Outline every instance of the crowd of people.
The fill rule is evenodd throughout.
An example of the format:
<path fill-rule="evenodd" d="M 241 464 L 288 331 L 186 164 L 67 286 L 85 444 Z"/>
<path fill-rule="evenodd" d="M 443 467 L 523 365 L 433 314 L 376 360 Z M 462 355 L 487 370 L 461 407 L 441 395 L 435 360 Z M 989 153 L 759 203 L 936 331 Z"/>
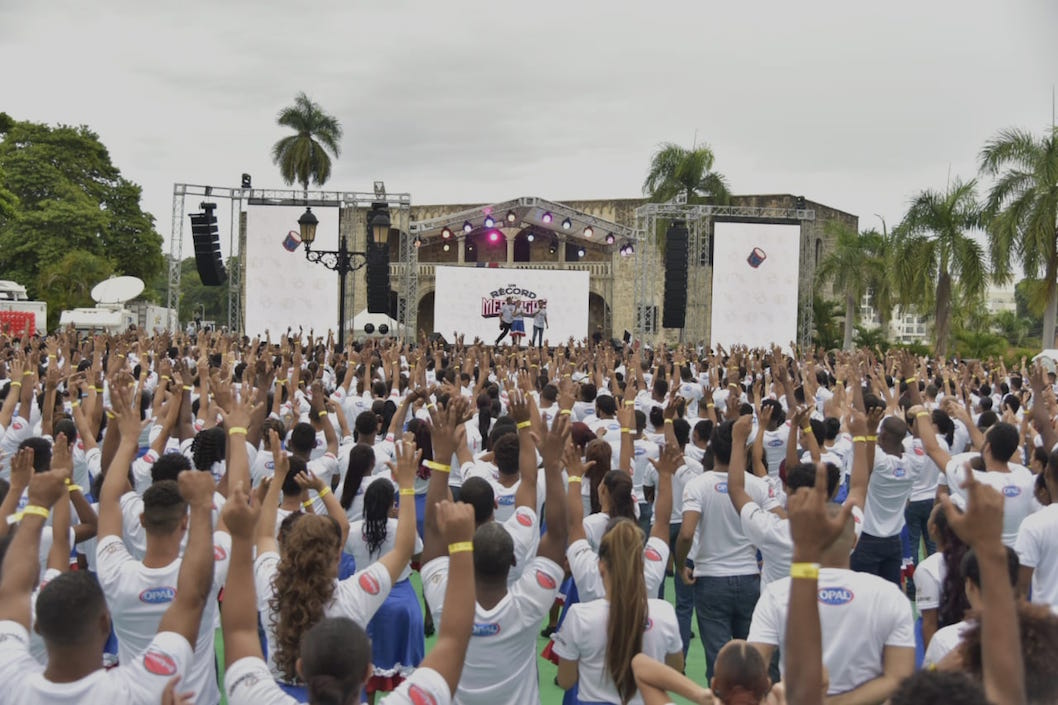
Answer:
<path fill-rule="evenodd" d="M 48 337 L 0 335 L 0 703 L 289 704 L 533 705 L 541 702 L 540 680 L 556 681 L 569 703 L 666 705 L 677 695 L 697 704 L 1058 703 L 1058 509 L 1058 406 L 1054 374 L 1037 365 L 917 358 L 899 351 L 762 350 L 579 343 L 525 348 L 464 341 L 373 339 L 347 346 L 301 331 L 253 339 L 216 333 L 88 336 L 69 330 Z M 687 669 L 688 648 L 698 638 L 706 656 L 704 672 Z M 543 656 L 556 666 L 539 665 L 538 635 L 551 637 Z M 501 340 L 510 330 L 512 310 L 502 318 Z"/>

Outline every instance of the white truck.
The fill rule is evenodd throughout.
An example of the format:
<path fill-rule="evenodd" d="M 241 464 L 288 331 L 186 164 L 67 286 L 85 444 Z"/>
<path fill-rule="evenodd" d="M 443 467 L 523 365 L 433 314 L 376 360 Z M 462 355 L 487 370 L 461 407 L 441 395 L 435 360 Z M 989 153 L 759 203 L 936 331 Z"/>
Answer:
<path fill-rule="evenodd" d="M 109 279 L 96 285 L 91 292 L 93 300 L 97 302 L 95 308 L 79 308 L 63 311 L 60 316 L 60 326 L 64 328 L 71 325 L 78 331 L 87 332 L 104 332 L 110 334 L 119 334 L 128 330 L 130 326 L 139 325 L 139 319 L 136 312 L 127 308 L 125 304 L 141 294 L 144 288 L 144 283 L 136 277 L 121 276 Z"/>
<path fill-rule="evenodd" d="M 137 315 L 136 325 L 150 335 L 163 331 L 173 332 L 178 329 L 178 318 L 176 310 L 142 301 L 129 302 L 128 307 Z"/>
<path fill-rule="evenodd" d="M 31 312 L 35 315 L 35 325 L 38 333 L 43 334 L 47 329 L 47 302 L 29 300 L 25 287 L 9 280 L 0 280 L 0 311 Z"/>

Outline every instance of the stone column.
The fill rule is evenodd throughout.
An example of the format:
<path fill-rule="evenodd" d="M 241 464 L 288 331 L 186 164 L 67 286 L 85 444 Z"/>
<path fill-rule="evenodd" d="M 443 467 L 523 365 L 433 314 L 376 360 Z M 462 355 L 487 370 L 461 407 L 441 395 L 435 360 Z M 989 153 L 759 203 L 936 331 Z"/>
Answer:
<path fill-rule="evenodd" d="M 456 243 L 457 247 L 457 263 L 461 264 L 465 263 L 465 248 L 466 242 L 465 238 L 459 238 Z"/>

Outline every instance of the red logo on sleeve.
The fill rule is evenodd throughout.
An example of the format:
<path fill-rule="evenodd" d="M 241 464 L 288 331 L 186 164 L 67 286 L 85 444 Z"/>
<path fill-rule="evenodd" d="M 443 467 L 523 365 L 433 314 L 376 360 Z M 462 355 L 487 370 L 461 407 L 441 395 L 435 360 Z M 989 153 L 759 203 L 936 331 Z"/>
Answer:
<path fill-rule="evenodd" d="M 540 587 L 549 590 L 555 589 L 557 585 L 556 581 L 549 575 L 541 570 L 536 570 L 536 581 Z"/>
<path fill-rule="evenodd" d="M 437 705 L 436 699 L 429 693 L 418 686 L 413 684 L 409 687 L 408 696 L 413 705 Z"/>
<path fill-rule="evenodd" d="M 146 651 L 143 657 L 143 663 L 145 668 L 149 673 L 160 676 L 171 676 L 177 673 L 177 667 L 175 661 L 170 655 L 156 648 L 152 647 Z"/>
<path fill-rule="evenodd" d="M 380 583 L 375 577 L 367 573 L 363 573 L 358 579 L 358 584 L 362 590 L 371 595 L 377 595 L 380 591 Z"/>
<path fill-rule="evenodd" d="M 227 554 L 224 548 L 220 546 L 215 545 L 214 550 L 214 555 L 215 561 L 221 561 L 226 560 Z"/>
<path fill-rule="evenodd" d="M 516 514 L 518 523 L 526 527 L 532 527 L 532 518 L 524 513 L 520 512 Z"/>
<path fill-rule="evenodd" d="M 645 559 L 655 562 L 662 562 L 662 557 L 659 551 L 652 547 L 647 547 L 644 553 Z"/>

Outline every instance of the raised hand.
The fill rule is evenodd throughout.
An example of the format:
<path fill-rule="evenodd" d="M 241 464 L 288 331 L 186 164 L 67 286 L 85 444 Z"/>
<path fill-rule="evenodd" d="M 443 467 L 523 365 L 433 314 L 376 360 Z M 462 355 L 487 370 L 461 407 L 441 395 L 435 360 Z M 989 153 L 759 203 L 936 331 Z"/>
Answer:
<path fill-rule="evenodd" d="M 465 542 L 472 542 L 475 531 L 474 512 L 472 505 L 444 500 L 437 504 L 437 519 L 440 530 L 445 540 L 448 545 Z"/>
<path fill-rule="evenodd" d="M 581 457 L 579 452 L 574 445 L 570 444 L 566 446 L 563 458 L 567 472 L 570 477 L 582 477 L 594 467 L 596 461 L 592 460 L 585 463 Z"/>
<path fill-rule="evenodd" d="M 240 482 L 232 490 L 222 510 L 222 519 L 229 532 L 233 537 L 242 538 L 248 541 L 252 540 L 254 536 L 258 519 L 260 515 L 260 502 L 250 503 L 250 497 L 246 487 Z"/>
<path fill-rule="evenodd" d="M 744 447 L 748 439 L 753 427 L 753 416 L 748 414 L 747 415 L 739 416 L 732 426 L 732 439 L 733 443 L 739 443 Z"/>
<path fill-rule="evenodd" d="M 178 480 L 179 490 L 182 497 L 192 506 L 213 508 L 213 494 L 216 488 L 212 475 L 208 472 L 193 470 L 189 470 L 179 473 Z"/>
<path fill-rule="evenodd" d="M 975 549 L 983 545 L 1001 543 L 1003 528 L 1004 498 L 998 491 L 989 486 L 977 481 L 974 471 L 968 471 L 962 487 L 966 492 L 968 501 L 965 512 L 960 513 L 953 504 L 949 495 L 942 495 L 941 501 L 950 526 L 963 541 Z"/>
<path fill-rule="evenodd" d="M 422 452 L 417 450 L 414 440 L 414 434 L 406 433 L 401 441 L 395 444 L 396 456 L 396 463 L 389 464 L 395 475 L 400 488 L 412 488 L 421 463 Z"/>
<path fill-rule="evenodd" d="M 55 436 L 53 447 L 51 463 L 51 470 L 57 470 L 72 473 L 73 461 L 69 443 L 64 433 L 60 433 Z"/>
<path fill-rule="evenodd" d="M 676 445 L 667 444 L 660 453 L 659 459 L 648 458 L 648 460 L 658 473 L 659 475 L 663 474 L 672 475 L 684 464 L 684 459 L 683 454 Z"/>
<path fill-rule="evenodd" d="M 571 415 L 567 413 L 560 413 L 554 420 L 551 426 L 544 434 L 542 439 L 535 432 L 531 436 L 539 451 L 545 468 L 557 467 L 562 461 L 565 448 L 571 432 Z"/>
<path fill-rule="evenodd" d="M 34 474 L 28 483 L 28 505 L 49 508 L 67 494 L 65 482 L 71 477 L 68 470 L 53 470 L 47 472 Z"/>
<path fill-rule="evenodd" d="M 295 481 L 302 490 L 313 490 L 319 493 L 326 487 L 326 483 L 319 477 L 310 472 L 300 472 L 295 477 Z"/>

